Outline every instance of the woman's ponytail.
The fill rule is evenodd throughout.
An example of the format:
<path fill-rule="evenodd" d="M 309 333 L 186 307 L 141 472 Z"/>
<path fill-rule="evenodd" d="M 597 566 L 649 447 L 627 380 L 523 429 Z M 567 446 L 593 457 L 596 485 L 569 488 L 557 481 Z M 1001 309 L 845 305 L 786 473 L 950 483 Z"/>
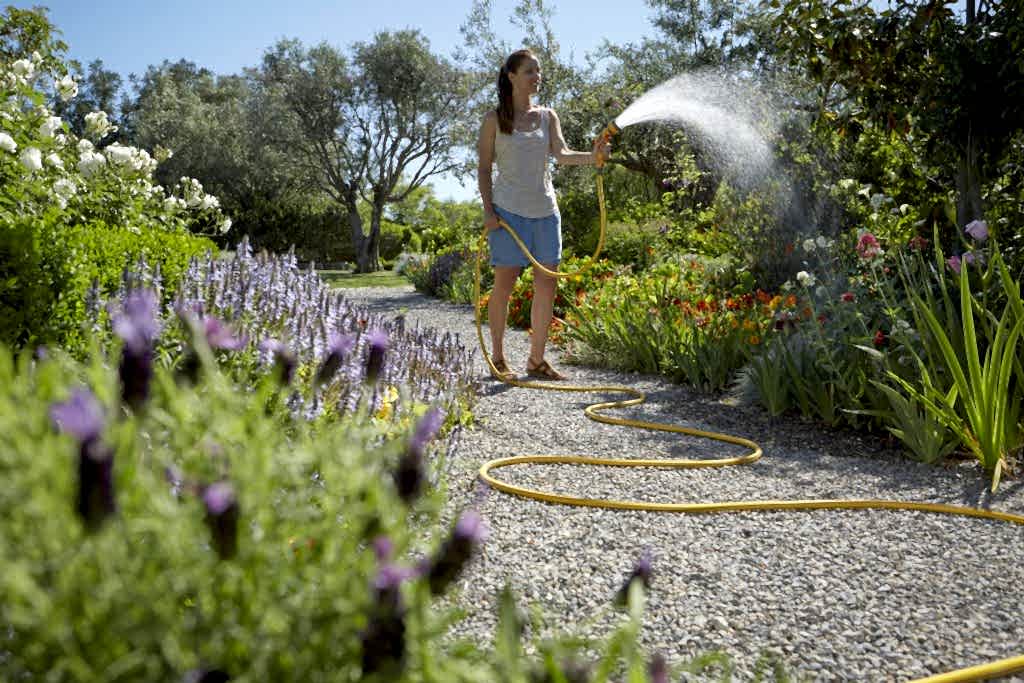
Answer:
<path fill-rule="evenodd" d="M 506 60 L 499 72 L 497 84 L 498 94 L 498 105 L 496 109 L 498 120 L 499 130 L 505 134 L 512 134 L 514 126 L 513 86 L 510 77 L 510 73 L 516 73 L 521 63 L 527 59 L 537 59 L 529 49 L 522 49 L 511 54 Z"/>

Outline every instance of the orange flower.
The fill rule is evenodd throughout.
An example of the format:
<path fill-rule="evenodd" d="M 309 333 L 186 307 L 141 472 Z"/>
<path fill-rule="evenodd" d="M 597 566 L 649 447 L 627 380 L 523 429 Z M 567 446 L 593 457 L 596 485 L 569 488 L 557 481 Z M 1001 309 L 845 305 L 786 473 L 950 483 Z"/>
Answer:
<path fill-rule="evenodd" d="M 796 296 L 792 294 L 786 296 L 785 301 L 785 306 L 791 308 L 796 306 L 798 300 Z"/>
<path fill-rule="evenodd" d="M 751 345 L 759 345 L 761 342 L 761 338 L 757 335 L 751 335 L 748 339 L 748 343 Z"/>

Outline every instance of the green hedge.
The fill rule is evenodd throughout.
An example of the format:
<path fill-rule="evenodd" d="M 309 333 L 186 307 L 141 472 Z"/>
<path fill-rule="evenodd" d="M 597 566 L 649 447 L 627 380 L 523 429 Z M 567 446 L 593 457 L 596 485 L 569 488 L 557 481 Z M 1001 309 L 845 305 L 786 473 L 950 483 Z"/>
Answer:
<path fill-rule="evenodd" d="M 45 344 L 62 346 L 73 352 L 81 350 L 86 342 L 87 311 L 86 306 L 89 291 L 95 281 L 104 297 L 116 291 L 121 284 L 124 269 L 143 259 L 152 267 L 159 265 L 165 282 L 164 297 L 171 297 L 190 259 L 215 247 L 209 240 L 183 231 L 167 231 L 156 228 L 143 229 L 107 224 L 98 220 L 87 224 L 67 225 L 59 222 L 64 216 L 56 210 L 43 215 L 7 215 L 0 225 L 0 342 L 17 346 Z"/>

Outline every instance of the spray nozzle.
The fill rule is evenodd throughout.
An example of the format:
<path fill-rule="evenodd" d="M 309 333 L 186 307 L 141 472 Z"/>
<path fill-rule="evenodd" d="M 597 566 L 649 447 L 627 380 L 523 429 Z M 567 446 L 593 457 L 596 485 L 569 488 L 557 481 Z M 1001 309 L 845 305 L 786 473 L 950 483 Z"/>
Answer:
<path fill-rule="evenodd" d="M 618 134 L 621 130 L 615 123 L 614 121 L 610 121 L 605 127 L 599 135 L 597 139 L 603 143 L 608 143 L 613 136 Z M 604 166 L 606 159 L 598 155 L 596 166 L 599 170 Z"/>

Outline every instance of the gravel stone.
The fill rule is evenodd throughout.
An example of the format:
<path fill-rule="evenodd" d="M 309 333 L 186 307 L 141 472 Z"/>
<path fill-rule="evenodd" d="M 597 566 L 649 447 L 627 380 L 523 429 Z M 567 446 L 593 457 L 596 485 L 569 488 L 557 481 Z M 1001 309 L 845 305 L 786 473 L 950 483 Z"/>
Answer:
<path fill-rule="evenodd" d="M 489 647 L 495 631 L 499 590 L 510 583 L 523 605 L 536 604 L 547 618 L 539 637 L 570 633 L 604 637 L 620 622 L 610 600 L 644 549 L 652 550 L 654 573 L 641 635 L 641 644 L 679 666 L 701 654 L 718 649 L 733 658 L 734 680 L 752 680 L 760 658 L 775 657 L 797 681 L 907 680 L 1024 653 L 1024 528 L 1007 523 L 906 511 L 816 511 L 690 515 L 558 506 L 482 489 L 475 475 L 482 462 L 514 454 L 582 454 L 613 457 L 707 457 L 743 453 L 741 448 L 693 438 L 598 424 L 584 417 L 582 408 L 603 396 L 511 388 L 490 379 L 479 353 L 475 362 L 483 383 L 474 426 L 464 433 L 448 473 L 451 511 L 475 504 L 491 529 L 485 547 L 460 581 L 456 601 L 468 614 L 453 631 Z M 648 393 L 647 404 L 614 413 L 745 436 L 760 444 L 766 455 L 754 465 L 717 469 L 679 470 L 523 465 L 498 471 L 506 481 L 568 494 L 653 501 L 710 501 L 845 497 L 928 501 L 1024 512 L 1024 480 L 1006 478 L 993 495 L 987 478 L 972 461 L 934 467 L 912 461 L 880 435 L 824 428 L 794 417 L 771 418 L 763 411 L 653 377 L 560 363 L 557 349 L 549 349 L 549 359 L 579 384 L 624 384 Z M 472 308 L 425 297 L 407 288 L 347 290 L 350 298 L 381 312 L 406 315 L 409 324 L 448 329 L 475 345 Z M 508 330 L 505 350 L 512 369 L 523 370 L 529 346 L 525 331 Z M 705 680 L 690 673 L 683 680 Z"/>

